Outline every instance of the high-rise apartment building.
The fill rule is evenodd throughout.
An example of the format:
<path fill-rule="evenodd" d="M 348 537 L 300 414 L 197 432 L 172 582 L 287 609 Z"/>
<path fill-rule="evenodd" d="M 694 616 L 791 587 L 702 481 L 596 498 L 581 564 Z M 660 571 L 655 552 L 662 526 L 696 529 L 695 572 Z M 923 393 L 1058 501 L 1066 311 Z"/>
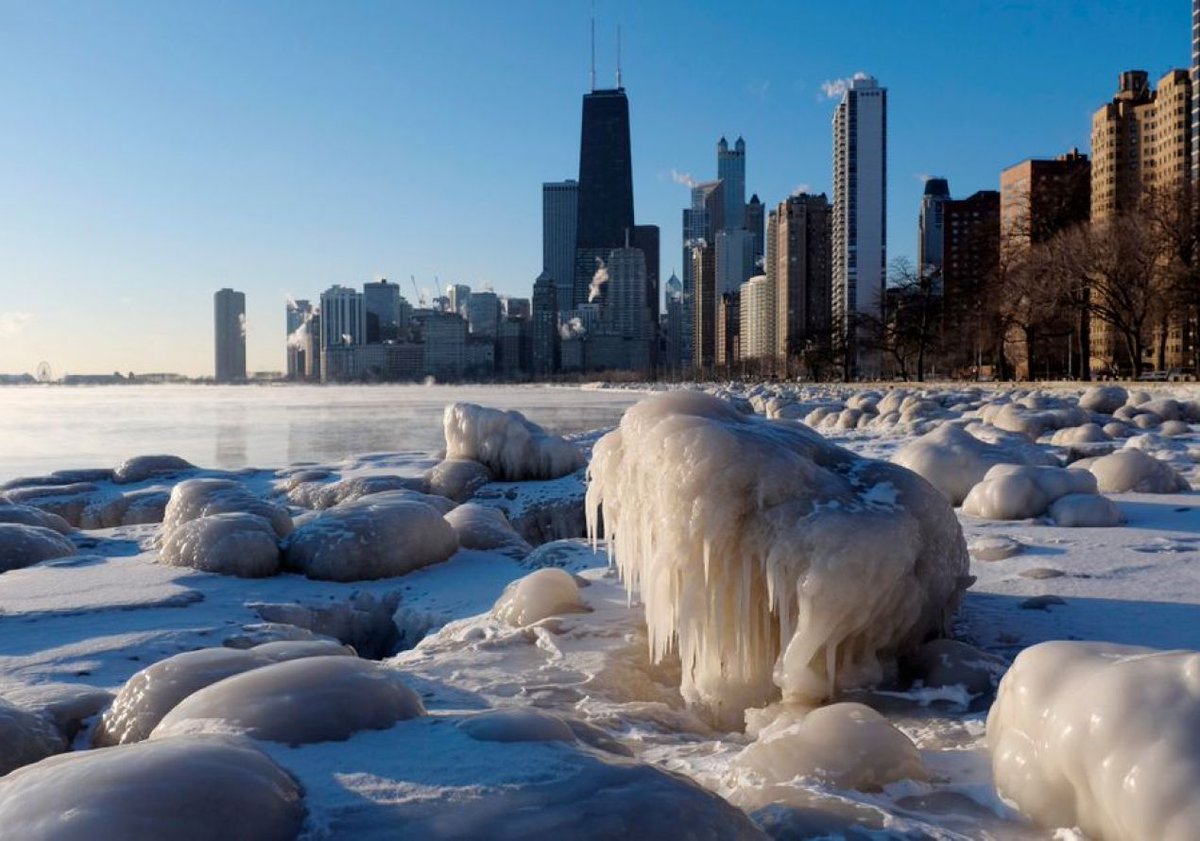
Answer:
<path fill-rule="evenodd" d="M 364 308 L 366 322 L 365 343 L 376 344 L 386 340 L 396 340 L 399 332 L 399 286 L 384 279 L 380 281 L 365 283 L 363 287 Z"/>
<path fill-rule="evenodd" d="M 718 180 L 698 184 L 691 189 L 691 206 L 683 210 L 682 238 L 683 254 L 682 296 L 683 328 L 683 358 L 687 364 L 694 364 L 695 355 L 692 343 L 695 335 L 695 298 L 696 294 L 693 253 L 695 246 L 703 241 L 714 247 L 716 231 L 723 228 L 724 210 L 724 192 L 722 182 Z"/>
<path fill-rule="evenodd" d="M 309 300 L 288 300 L 286 314 L 286 369 L 288 380 L 302 380 L 307 378 L 308 364 L 306 341 L 310 323 L 314 310 Z"/>
<path fill-rule="evenodd" d="M 574 279 L 579 183 L 575 180 L 570 179 L 560 182 L 548 182 L 543 184 L 543 270 L 553 280 L 560 296 L 558 307 L 560 312 L 568 312 L 573 306 L 572 296 Z"/>
<path fill-rule="evenodd" d="M 215 379 L 219 384 L 246 380 L 245 321 L 245 294 L 228 288 L 223 288 L 214 294 Z"/>
<path fill-rule="evenodd" d="M 472 293 L 466 301 L 466 315 L 469 327 L 469 332 L 472 337 L 486 339 L 494 341 L 498 334 L 501 310 L 501 304 L 498 296 L 495 292 L 486 290 Z"/>
<path fill-rule="evenodd" d="M 960 200 L 947 199 L 941 203 L 944 219 L 943 241 L 939 249 L 944 257 L 941 269 L 941 280 L 943 315 L 947 329 L 961 329 L 965 326 L 977 324 L 970 306 L 973 301 L 979 300 L 983 290 L 996 283 L 999 269 L 1000 250 L 1001 198 L 1000 192 L 984 190 Z"/>
<path fill-rule="evenodd" d="M 717 312 L 715 336 L 715 365 L 728 368 L 741 360 L 740 324 L 740 291 L 720 293 L 717 300 Z"/>
<path fill-rule="evenodd" d="M 716 346 L 715 339 L 717 302 L 715 246 L 701 239 L 692 249 L 691 257 L 694 292 L 692 303 L 692 364 L 703 371 L 711 368 L 715 361 Z"/>
<path fill-rule="evenodd" d="M 774 288 L 767 275 L 756 275 L 742 285 L 740 291 L 740 328 L 741 358 L 745 360 L 759 360 L 775 357 L 776 335 L 776 312 Z"/>
<path fill-rule="evenodd" d="M 642 251 L 645 260 L 646 270 L 646 303 L 649 308 L 652 323 L 657 323 L 661 308 L 660 273 L 660 228 L 656 225 L 635 225 L 632 231 L 629 245 Z"/>
<path fill-rule="evenodd" d="M 531 339 L 532 343 L 531 364 L 534 375 L 545 377 L 556 373 L 558 365 L 559 332 L 558 328 L 560 299 L 557 292 L 556 283 L 552 276 L 543 270 L 533 285 Z"/>
<path fill-rule="evenodd" d="M 321 294 L 320 300 L 321 314 L 321 344 L 323 353 L 331 348 L 364 344 L 366 336 L 365 302 L 363 294 L 353 289 L 339 285 L 334 285 Z M 328 366 L 323 364 L 322 369 L 328 371 Z"/>
<path fill-rule="evenodd" d="M 781 360 L 794 359 L 809 345 L 829 347 L 832 329 L 832 301 L 835 258 L 832 249 L 833 211 L 825 194 L 813 195 L 803 193 L 789 197 L 769 214 L 766 263 L 768 282 L 772 287 L 776 311 L 774 353 Z"/>
<path fill-rule="evenodd" d="M 731 149 L 724 136 L 717 143 L 718 168 L 718 179 L 723 185 L 723 204 L 722 223 L 718 230 L 737 230 L 745 227 L 745 181 L 746 149 L 744 140 L 739 136 Z"/>
<path fill-rule="evenodd" d="M 1091 200 L 1091 165 L 1088 156 L 1073 150 L 1054 159 L 1028 159 L 1003 171 L 1000 180 L 1000 239 L 1002 250 L 1017 249 L 1045 241 L 1061 230 L 1089 219 Z M 1014 255 L 1011 251 L 1003 251 L 1007 259 Z"/>
<path fill-rule="evenodd" d="M 666 283 L 665 295 L 664 332 L 665 357 L 662 364 L 671 369 L 676 370 L 686 366 L 691 361 L 685 354 L 684 334 L 683 285 L 681 280 L 673 273 Z"/>
<path fill-rule="evenodd" d="M 852 79 L 837 108 L 833 120 L 833 179 L 834 187 L 832 244 L 833 260 L 833 313 L 835 338 L 844 355 L 844 372 L 850 376 L 874 376 L 879 374 L 878 358 L 861 347 L 859 317 L 881 318 L 886 276 L 886 211 L 887 105 L 886 92 L 873 77 Z"/>
<path fill-rule="evenodd" d="M 944 203 L 951 198 L 947 178 L 931 178 L 926 179 L 920 210 L 917 267 L 922 276 L 940 277 L 943 261 Z"/>
<path fill-rule="evenodd" d="M 1191 22 L 1191 40 L 1192 46 L 1191 79 L 1192 92 L 1191 113 L 1191 154 L 1192 172 L 1191 177 L 1194 185 L 1200 185 L 1200 0 L 1193 0 Z"/>
<path fill-rule="evenodd" d="M 754 244 L 752 235 L 745 228 L 719 230 L 716 235 L 716 273 L 717 293 L 722 294 L 738 291 L 741 285 L 754 274 Z"/>

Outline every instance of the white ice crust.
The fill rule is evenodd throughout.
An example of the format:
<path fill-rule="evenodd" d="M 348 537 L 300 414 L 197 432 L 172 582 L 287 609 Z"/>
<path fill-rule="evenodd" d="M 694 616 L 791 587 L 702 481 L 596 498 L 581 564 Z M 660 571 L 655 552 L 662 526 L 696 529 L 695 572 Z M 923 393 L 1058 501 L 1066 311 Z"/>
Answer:
<path fill-rule="evenodd" d="M 518 412 L 497 410 L 468 403 L 453 403 L 446 406 L 443 419 L 447 459 L 472 459 L 485 465 L 499 481 L 551 479 L 568 474 L 584 465 L 583 455 L 578 447 L 558 436 L 550 435 Z"/>
<path fill-rule="evenodd" d="M 570 573 L 555 567 L 547 567 L 536 571 L 508 585 L 493 607 L 493 615 L 509 624 L 520 627 L 532 624 L 548 617 L 565 613 L 579 612 L 586 609 L 581 597 L 579 587 Z"/>
<path fill-rule="evenodd" d="M 1025 814 L 1044 827 L 1079 827 L 1088 837 L 1113 841 L 1194 839 L 1200 822 L 1200 757 L 1200 652 L 1164 651 L 1103 643 L 1054 641 L 1023 650 L 1001 682 L 997 698 L 988 716 L 987 731 L 997 789 Z"/>
<path fill-rule="evenodd" d="M 747 417 L 723 401 L 698 393 L 676 392 L 642 401 L 627 411 L 619 427 L 595 444 L 587 496 L 589 531 L 596 538 L 601 516 L 612 556 L 629 591 L 641 594 L 653 658 L 658 662 L 677 647 L 683 663 L 682 696 L 727 726 L 739 726 L 744 709 L 765 704 L 782 694 L 786 701 L 814 701 L 829 697 L 836 689 L 870 684 L 882 678 L 884 663 L 945 626 L 968 583 L 968 558 L 960 527 L 946 499 L 925 481 L 901 466 L 859 458 L 798 424 Z"/>

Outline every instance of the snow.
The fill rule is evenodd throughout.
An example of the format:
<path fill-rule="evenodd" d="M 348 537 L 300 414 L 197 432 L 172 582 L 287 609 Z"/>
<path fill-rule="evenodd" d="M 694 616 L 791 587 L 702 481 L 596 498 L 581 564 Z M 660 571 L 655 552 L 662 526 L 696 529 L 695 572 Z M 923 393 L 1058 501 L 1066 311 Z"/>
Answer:
<path fill-rule="evenodd" d="M 630 592 L 641 595 L 653 659 L 661 662 L 677 645 L 683 664 L 683 697 L 727 726 L 738 726 L 744 710 L 776 700 L 821 701 L 841 689 L 874 683 L 883 676 L 884 662 L 945 627 L 969 581 L 966 547 L 949 503 L 928 484 L 902 467 L 858 458 L 799 425 L 747 417 L 723 401 L 695 393 L 678 392 L 646 399 L 626 412 L 619 427 L 595 444 L 587 500 L 590 533 L 599 537 L 600 518 L 614 560 Z M 872 504 L 867 493 L 885 482 L 894 488 L 895 505 Z"/>
<path fill-rule="evenodd" d="M 467 403 L 453 403 L 446 407 L 443 420 L 447 459 L 472 459 L 485 465 L 498 480 L 509 481 L 532 479 L 554 479 L 572 472 L 583 465 L 583 455 L 576 446 L 558 436 L 550 435 L 516 411 L 505 412 Z"/>
<path fill-rule="evenodd" d="M 403 491 L 376 494 L 328 509 L 299 527 L 288 540 L 286 550 L 286 565 L 312 578 L 339 581 L 353 581 L 398 576 L 426 566 L 447 560 L 458 549 L 458 537 L 439 510 Z"/>
<path fill-rule="evenodd" d="M 1087 469 L 1097 478 L 1101 492 L 1118 493 L 1132 491 L 1147 493 L 1169 493 L 1190 490 L 1190 484 L 1170 466 L 1137 448 L 1127 446 L 1118 451 L 1096 459 L 1087 465 Z"/>
<path fill-rule="evenodd" d="M 984 519 L 1003 520 L 1021 520 L 1044 515 L 1056 500 L 1067 495 L 1097 494 L 1096 478 L 1085 471 L 1043 466 L 1007 465 L 1002 464 L 991 468 L 980 483 L 973 488 L 964 500 L 962 506 L 963 513 Z"/>
<path fill-rule="evenodd" d="M 579 587 L 571 574 L 555 567 L 549 567 L 533 572 L 507 586 L 493 608 L 493 615 L 516 627 L 526 626 L 558 614 L 579 612 L 586 609 L 581 600 Z"/>
<path fill-rule="evenodd" d="M 43 526 L 9 522 L 0 522 L 0 573 L 25 567 L 47 560 L 75 555 L 78 551 L 76 545 L 57 531 Z"/>
<path fill-rule="evenodd" d="M 304 817 L 301 790 L 282 768 L 249 743 L 209 737 L 166 740 L 56 756 L 22 768 L 0 779 L 0 823 L 6 836 L 34 841 L 91 841 L 100 837 L 144 841 L 165 838 L 220 838 L 232 841 L 284 841 L 295 838 Z"/>
<path fill-rule="evenodd" d="M 398 721 L 426 714 L 420 699 L 396 670 L 369 661 L 343 656 L 317 656 L 283 661 L 244 672 L 212 684 L 187 696 L 164 716 L 149 736 L 154 740 L 199 733 L 242 733 L 256 739 L 279 742 L 292 745 L 344 740 L 357 731 L 387 729 Z"/>
<path fill-rule="evenodd" d="M 159 555 L 160 562 L 176 566 L 184 566 L 203 571 L 245 577 L 261 577 L 276 574 L 280 567 L 280 550 L 275 531 L 267 520 L 255 514 L 231 512 L 200 517 L 183 523 L 165 534 Z"/>
<path fill-rule="evenodd" d="M 1056 641 L 1023 650 L 1005 676 L 988 718 L 988 741 L 991 748 L 997 788 L 1029 817 L 1044 827 L 1078 827 L 1090 837 L 1109 839 L 1159 839 L 1171 841 L 1194 838 L 1200 819 L 1200 801 L 1194 796 L 1200 785 L 1200 653 L 1098 643 Z"/>

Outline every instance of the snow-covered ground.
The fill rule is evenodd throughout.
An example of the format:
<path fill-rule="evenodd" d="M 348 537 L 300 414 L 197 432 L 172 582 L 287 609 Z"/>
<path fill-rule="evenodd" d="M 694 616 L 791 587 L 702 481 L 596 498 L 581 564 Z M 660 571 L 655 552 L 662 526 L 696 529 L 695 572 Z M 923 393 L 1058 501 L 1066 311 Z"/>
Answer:
<path fill-rule="evenodd" d="M 1125 649 L 1029 648 L 1050 639 L 1200 651 L 1200 509 L 1190 488 L 1200 477 L 1200 389 L 1003 388 L 732 385 L 704 388 L 729 402 L 715 414 L 702 401 L 629 414 L 618 438 L 598 431 L 558 439 L 509 417 L 461 405 L 445 415 L 446 453 L 377 453 L 321 464 L 221 472 L 150 458 L 108 472 L 60 462 L 63 473 L 9 482 L 0 501 L 0 774 L 0 827 L 20 838 L 161 837 L 164 827 L 186 821 L 203 837 L 610 837 L 1197 838 L 1190 801 L 1153 774 L 1110 815 L 1059 808 L 1111 790 L 1099 766 L 1169 766 L 1176 781 L 1199 781 L 1200 659 L 1135 671 Z M 1120 727 L 1131 706 L 1088 707 L 1145 681 L 1179 688 L 1146 693 L 1132 730 Z M 585 538 L 588 502 L 598 531 L 616 529 L 616 563 Z M 1132 736 L 1159 721 L 1178 747 L 1156 754 Z M 1065 731 L 1039 732 L 1032 720 L 1090 727 L 1087 753 Z M 207 778 L 226 763 L 246 777 L 223 788 Z M 197 811 L 187 792 L 213 784 L 217 802 Z M 998 681 L 1022 650 L 1022 672 L 1005 681 L 989 728 Z M 923 475 L 929 485 L 871 459 L 892 460 Z M 950 642 L 921 643 L 944 619 Z M 1069 672 L 1079 689 L 1050 691 Z M 598 469 L 588 501 L 585 462 Z M 171 660 L 185 651 L 238 649 Z M 182 758 L 211 755 L 199 771 Z M 238 821 L 248 807 L 262 820 Z"/>

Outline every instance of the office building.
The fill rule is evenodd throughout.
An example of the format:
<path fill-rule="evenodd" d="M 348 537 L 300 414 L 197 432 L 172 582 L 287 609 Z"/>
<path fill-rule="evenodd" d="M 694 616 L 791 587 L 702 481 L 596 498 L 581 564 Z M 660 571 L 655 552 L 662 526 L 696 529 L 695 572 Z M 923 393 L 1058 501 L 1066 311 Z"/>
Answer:
<path fill-rule="evenodd" d="M 365 302 L 363 294 L 353 289 L 339 285 L 333 285 L 320 296 L 321 320 L 321 344 L 323 350 L 333 347 L 365 344 L 366 332 Z"/>
<path fill-rule="evenodd" d="M 472 294 L 470 286 L 463 284 L 452 284 L 446 287 L 446 302 L 444 309 L 449 312 L 457 313 L 465 318 L 467 314 L 467 304 Z"/>
<path fill-rule="evenodd" d="M 534 376 L 545 377 L 553 375 L 558 370 L 559 342 L 558 319 L 560 298 L 557 293 L 555 280 L 544 270 L 536 280 L 533 287 L 532 304 L 531 349 L 531 369 Z"/>
<path fill-rule="evenodd" d="M 572 299 L 575 259 L 578 206 L 578 182 L 572 179 L 559 182 L 547 182 L 543 184 L 543 271 L 553 280 L 560 295 L 559 312 L 569 311 L 575 303 Z"/>
<path fill-rule="evenodd" d="M 732 149 L 723 136 L 717 144 L 718 179 L 723 185 L 723 208 L 721 224 L 718 230 L 738 230 L 745 228 L 745 183 L 746 149 L 744 140 L 739 136 Z"/>
<path fill-rule="evenodd" d="M 708 371 L 714 365 L 716 357 L 716 328 L 717 300 L 715 246 L 701 239 L 692 249 L 691 255 L 694 290 L 692 305 L 692 364 L 703 373 Z"/>
<path fill-rule="evenodd" d="M 246 380 L 245 294 L 228 288 L 223 288 L 214 294 L 215 381 L 219 383 L 239 382 Z"/>
<path fill-rule="evenodd" d="M 943 259 L 942 253 L 944 228 L 943 204 L 951 198 L 947 179 L 930 177 L 926 179 L 920 208 L 917 267 L 922 276 L 940 278 Z"/>
<path fill-rule="evenodd" d="M 761 266 L 765 253 L 765 206 L 755 193 L 745 207 L 745 227 L 752 237 L 753 266 L 757 269 Z"/>
<path fill-rule="evenodd" d="M 782 361 L 795 360 L 807 347 L 830 347 L 834 325 L 832 319 L 832 298 L 834 294 L 833 211 L 826 196 L 801 193 L 781 202 L 768 218 L 766 274 L 774 296 L 775 308 L 775 354 Z"/>
<path fill-rule="evenodd" d="M 400 299 L 399 286 L 384 279 L 380 281 L 365 283 L 363 287 L 363 294 L 365 318 L 365 343 L 374 344 L 397 339 L 399 332 L 399 305 Z"/>

